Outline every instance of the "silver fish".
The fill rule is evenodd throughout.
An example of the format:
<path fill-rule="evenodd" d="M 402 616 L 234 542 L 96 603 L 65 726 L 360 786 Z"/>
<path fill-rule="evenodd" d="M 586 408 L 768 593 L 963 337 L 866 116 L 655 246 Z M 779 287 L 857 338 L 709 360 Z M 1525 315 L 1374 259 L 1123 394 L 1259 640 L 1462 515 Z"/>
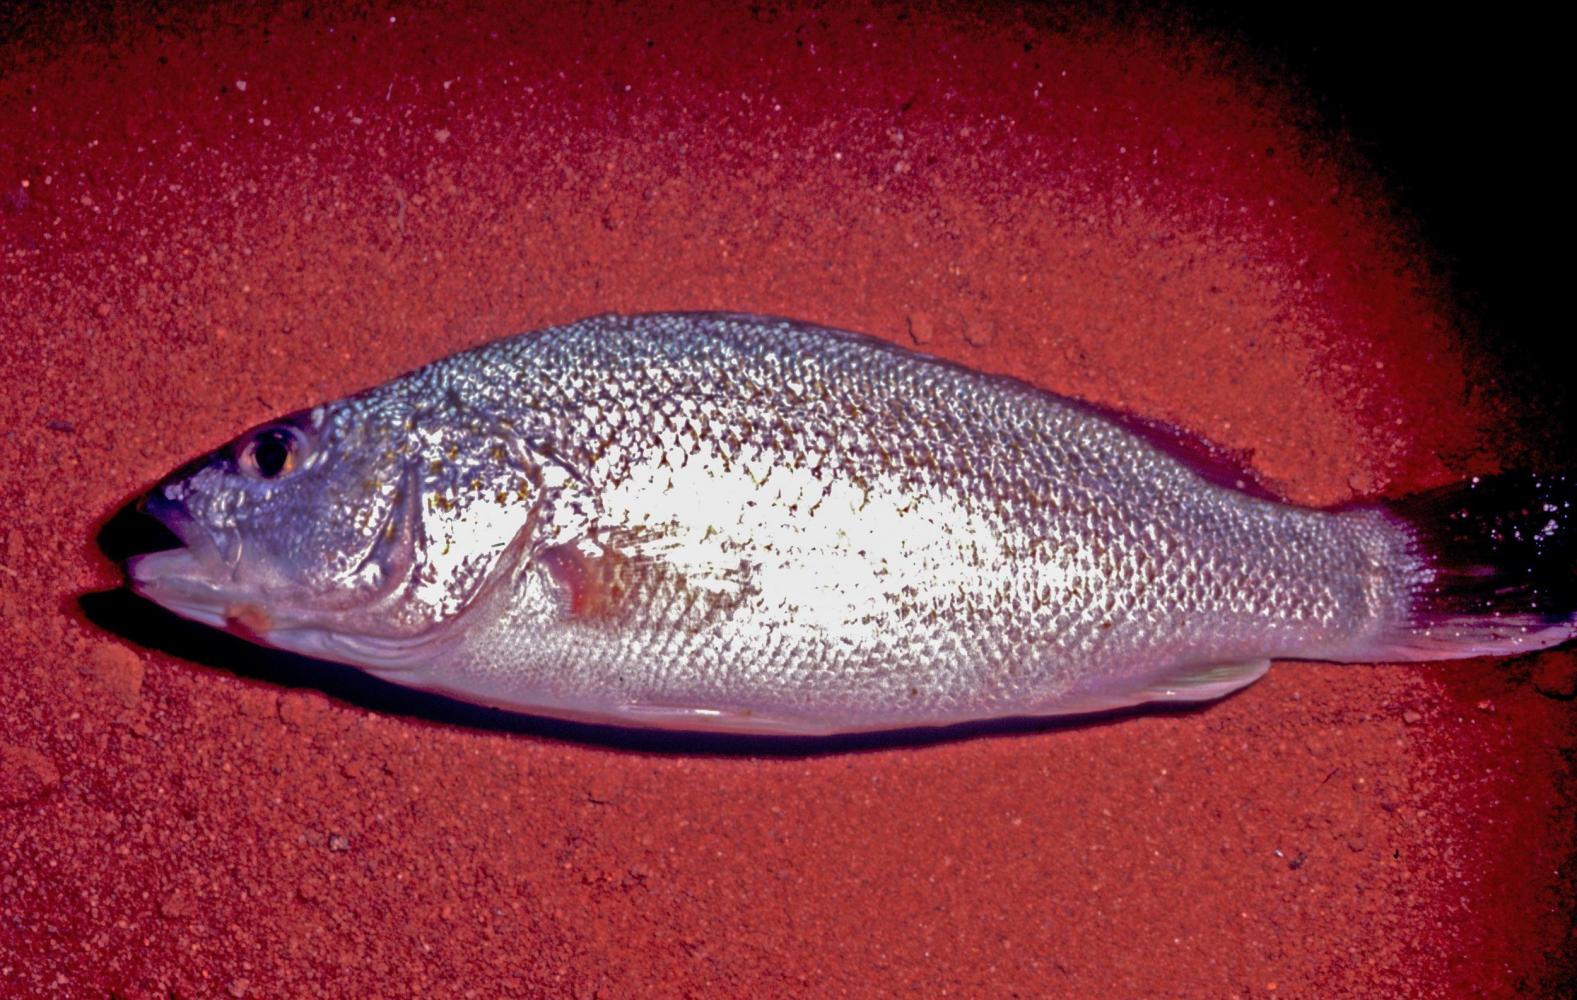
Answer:
<path fill-rule="evenodd" d="M 1530 651 L 1573 636 L 1573 485 L 1563 478 L 1494 477 L 1400 501 L 1325 511 L 1299 508 L 1217 484 L 1152 440 L 1087 405 L 850 333 L 746 314 L 603 316 L 465 351 L 363 393 L 264 424 L 165 480 L 143 502 L 184 544 L 128 563 L 134 589 L 177 613 L 283 649 L 355 665 L 398 683 L 528 713 L 624 725 L 785 734 L 815 734 L 1097 711 L 1144 702 L 1213 699 L 1257 680 L 1273 659 L 1418 660 Z"/>

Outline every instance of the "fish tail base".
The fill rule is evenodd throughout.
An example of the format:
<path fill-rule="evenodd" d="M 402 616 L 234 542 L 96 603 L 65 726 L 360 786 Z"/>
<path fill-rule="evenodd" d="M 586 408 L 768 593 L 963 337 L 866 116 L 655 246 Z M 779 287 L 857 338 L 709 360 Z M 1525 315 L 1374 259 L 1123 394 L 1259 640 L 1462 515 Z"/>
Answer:
<path fill-rule="evenodd" d="M 1510 473 L 1473 479 L 1382 504 L 1380 512 L 1401 530 L 1419 566 L 1403 620 L 1377 639 L 1375 653 L 1397 660 L 1426 660 L 1526 653 L 1563 643 L 1577 635 L 1577 481 L 1569 477 Z"/>

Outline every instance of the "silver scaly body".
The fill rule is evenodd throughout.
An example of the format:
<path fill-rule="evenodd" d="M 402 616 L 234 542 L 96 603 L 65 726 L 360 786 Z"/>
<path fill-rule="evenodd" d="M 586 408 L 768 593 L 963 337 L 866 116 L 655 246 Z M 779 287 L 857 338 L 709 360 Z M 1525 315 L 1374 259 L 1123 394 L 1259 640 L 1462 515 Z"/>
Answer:
<path fill-rule="evenodd" d="M 1383 649 L 1427 573 L 1406 534 L 1375 507 L 1333 513 L 1296 508 L 1214 484 L 1172 454 L 1078 403 L 860 336 L 782 320 L 726 313 L 595 318 L 473 349 L 299 418 L 314 447 L 292 482 L 236 484 L 223 462 L 165 485 L 161 504 L 190 549 L 144 557 L 131 573 L 144 593 L 199 620 L 234 625 L 273 645 L 357 664 L 399 682 L 522 711 L 616 723 L 753 732 L 816 733 L 1091 711 L 1151 700 L 1211 698 L 1255 680 L 1273 658 L 1356 659 Z M 231 537 L 252 536 L 257 569 L 231 551 Z"/>

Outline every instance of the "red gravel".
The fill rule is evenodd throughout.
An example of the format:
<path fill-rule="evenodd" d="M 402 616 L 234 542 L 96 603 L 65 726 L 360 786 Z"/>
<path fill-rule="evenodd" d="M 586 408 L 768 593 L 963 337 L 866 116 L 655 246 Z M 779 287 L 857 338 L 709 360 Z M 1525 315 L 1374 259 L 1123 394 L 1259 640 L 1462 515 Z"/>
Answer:
<path fill-rule="evenodd" d="M 0 46 L 0 337 L 6 451 L 0 583 L 0 992 L 16 996 L 1173 996 L 1554 996 L 1572 970 L 1572 654 L 1418 667 L 1279 666 L 1255 688 L 1210 709 L 930 743 L 872 741 L 780 752 L 617 736 L 475 713 L 324 675 L 228 643 L 176 656 L 76 602 L 120 580 L 92 539 L 105 518 L 169 468 L 269 416 L 353 390 L 490 337 L 601 311 L 712 307 L 779 313 L 856 329 L 1186 427 L 1246 456 L 1274 487 L 1306 503 L 1409 490 L 1539 456 L 1539 442 L 1506 439 L 1516 406 L 1363 164 L 1235 44 L 1173 24 L 828 10 L 497 14 L 477 9 L 259 13 L 235 11 L 41 27 Z"/>

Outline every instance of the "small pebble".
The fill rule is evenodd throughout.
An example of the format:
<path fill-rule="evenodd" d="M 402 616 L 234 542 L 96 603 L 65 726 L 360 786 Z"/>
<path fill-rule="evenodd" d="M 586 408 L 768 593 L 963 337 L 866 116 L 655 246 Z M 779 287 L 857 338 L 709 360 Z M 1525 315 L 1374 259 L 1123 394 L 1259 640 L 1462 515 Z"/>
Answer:
<path fill-rule="evenodd" d="M 88 652 L 85 671 L 99 682 L 105 690 L 126 706 L 135 705 L 139 700 L 145 673 L 144 665 L 141 657 L 128 647 L 110 643 L 96 643 Z"/>
<path fill-rule="evenodd" d="M 13 807 L 23 805 L 42 797 L 60 782 L 60 774 L 48 758 L 34 750 L 16 745 L 0 743 L 0 807 Z"/>
<path fill-rule="evenodd" d="M 160 906 L 160 913 L 164 918 L 172 920 L 185 920 L 196 914 L 196 906 L 192 899 L 182 891 L 176 890 L 167 897 Z"/>
<path fill-rule="evenodd" d="M 279 692 L 269 689 L 256 688 L 239 691 L 236 697 L 235 707 L 238 714 L 249 718 L 262 719 L 277 717 L 279 710 Z"/>
<path fill-rule="evenodd" d="M 992 320 L 981 317 L 964 320 L 964 338 L 968 344 L 979 349 L 989 346 L 995 339 L 995 325 Z"/>
<path fill-rule="evenodd" d="M 290 691 L 279 697 L 278 710 L 280 719 L 288 725 L 298 728 L 307 728 L 317 723 L 328 711 L 330 706 L 327 698 L 318 691 Z"/>

